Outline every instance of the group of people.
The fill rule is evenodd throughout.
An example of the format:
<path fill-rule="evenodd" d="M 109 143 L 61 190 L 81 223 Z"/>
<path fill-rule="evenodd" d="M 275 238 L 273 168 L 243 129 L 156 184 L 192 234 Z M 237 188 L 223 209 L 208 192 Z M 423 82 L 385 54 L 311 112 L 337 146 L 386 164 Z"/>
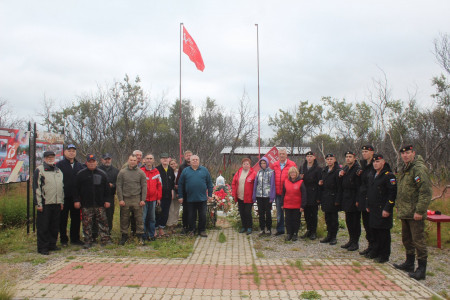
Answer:
<path fill-rule="evenodd" d="M 397 204 L 397 216 L 401 219 L 403 243 L 406 250 L 406 261 L 401 264 L 394 264 L 396 268 L 410 272 L 410 276 L 417 279 L 424 279 L 426 273 L 427 253 L 424 229 L 427 208 L 431 199 L 431 184 L 422 156 L 416 155 L 412 145 L 403 147 L 400 151 L 404 166 L 396 177 L 382 154 L 375 154 L 373 145 L 364 145 L 361 150 L 362 159 L 358 163 L 356 152 L 350 151 L 345 152 L 345 165 L 341 167 L 332 153 L 325 156 L 326 166 L 320 169 L 313 151 L 306 152 L 306 160 L 300 168 L 289 158 L 285 148 L 279 148 L 279 159 L 270 168 L 268 160 L 264 156 L 259 162 L 259 170 L 255 171 L 249 158 L 243 158 L 241 168 L 234 174 L 232 182 L 232 195 L 238 206 L 242 224 L 241 233 L 251 234 L 253 226 L 252 209 L 256 201 L 258 209 L 260 236 L 272 235 L 272 207 L 275 200 L 277 220 L 275 236 L 286 234 L 285 241 L 297 241 L 302 211 L 306 221 L 307 231 L 301 238 L 313 240 L 317 239 L 318 210 L 320 206 L 325 216 L 327 236 L 319 242 L 336 245 L 339 226 L 338 212 L 343 210 L 350 240 L 341 247 L 350 251 L 358 251 L 361 232 L 361 218 L 365 230 L 368 248 L 358 253 L 383 264 L 389 260 L 391 244 L 390 230 L 393 225 L 393 206 Z M 76 146 L 71 144 L 64 149 L 64 159 L 55 164 L 55 152 L 45 151 L 42 165 L 35 170 L 33 182 L 34 199 L 37 210 L 37 251 L 44 255 L 59 248 L 56 244 L 59 233 L 62 246 L 68 246 L 67 225 L 70 214 L 70 243 L 90 248 L 98 237 L 102 246 L 112 242 L 110 236 L 113 224 L 114 198 L 116 193 L 120 207 L 120 246 L 128 242 L 130 226 L 132 234 L 137 236 L 141 245 L 167 234 L 163 231 L 167 226 L 172 234 L 178 224 L 180 205 L 183 206 L 182 222 L 184 234 L 206 237 L 206 213 L 207 201 L 212 199 L 213 186 L 211 176 L 207 168 L 200 165 L 200 158 L 189 151 L 184 152 L 184 163 L 180 166 L 165 153 L 160 154 L 160 164 L 155 167 L 155 156 L 150 153 L 143 156 L 141 151 L 135 150 L 120 170 L 112 166 L 112 157 L 108 154 L 103 154 L 100 167 L 94 154 L 87 155 L 85 165 L 76 160 Z M 80 219 L 83 226 L 84 242 L 80 238 Z M 414 269 L 417 252 L 418 268 Z"/>
<path fill-rule="evenodd" d="M 416 279 L 424 279 L 426 275 L 427 253 L 424 230 L 427 208 L 431 200 L 431 183 L 423 158 L 415 153 L 412 144 L 399 149 L 404 165 L 396 177 L 382 154 L 375 154 L 373 145 L 366 145 L 361 148 L 362 159 L 358 162 L 356 153 L 352 151 L 345 152 L 345 165 L 341 167 L 338 163 L 334 154 L 329 153 L 325 157 L 326 167 L 320 168 L 313 151 L 306 152 L 306 160 L 300 168 L 291 160 L 287 159 L 287 150 L 283 148 L 278 149 L 279 158 L 270 169 L 268 160 L 264 157 L 259 161 L 260 170 L 256 171 L 250 166 L 251 161 L 247 158 L 242 159 L 242 167 L 235 173 L 232 183 L 233 196 L 238 205 L 242 226 L 240 233 L 252 234 L 252 208 L 256 201 L 258 209 L 260 236 L 272 235 L 272 218 L 271 209 L 275 200 L 276 206 L 277 223 L 275 235 L 283 235 L 286 231 L 285 241 L 297 241 L 302 211 L 305 218 L 307 230 L 300 238 L 313 240 L 317 239 L 318 210 L 320 206 L 324 213 L 327 235 L 319 242 L 336 245 L 339 226 L 338 211 L 344 211 L 349 240 L 340 247 L 352 252 L 358 250 L 361 233 L 361 218 L 369 247 L 358 253 L 379 263 L 389 262 L 391 248 L 391 239 L 390 230 L 393 225 L 393 207 L 397 205 L 397 215 L 402 224 L 402 239 L 406 252 L 406 262 L 393 265 L 397 268 L 409 272 L 410 276 Z M 417 252 L 418 268 L 414 269 Z"/>
<path fill-rule="evenodd" d="M 123 245 L 128 241 L 130 226 L 132 235 L 137 236 L 141 245 L 167 235 L 164 230 L 167 226 L 169 233 L 174 233 L 174 228 L 178 225 L 180 205 L 183 205 L 183 232 L 192 235 L 196 232 L 202 237 L 206 237 L 206 200 L 211 199 L 213 186 L 209 171 L 200 164 L 200 159 L 189 150 L 184 153 L 185 162 L 179 168 L 175 160 L 170 160 L 168 153 L 160 154 L 160 164 L 155 167 L 155 156 L 150 153 L 143 156 L 141 150 L 135 150 L 120 170 L 112 166 L 112 156 L 107 153 L 102 156 L 100 166 L 95 154 L 86 155 L 86 162 L 82 164 L 76 160 L 76 145 L 70 144 L 65 147 L 63 159 L 56 164 L 54 151 L 44 151 L 43 163 L 34 172 L 33 183 L 34 201 L 37 211 L 37 251 L 46 256 L 51 251 L 61 250 L 57 245 L 58 234 L 61 246 L 67 247 L 69 240 L 72 245 L 81 245 L 88 250 L 98 239 L 101 246 L 111 243 L 111 233 L 113 222 L 115 194 L 120 206 L 120 226 L 121 238 L 118 244 Z M 67 228 L 70 215 L 70 232 L 68 237 Z M 80 238 L 81 223 L 84 241 Z"/>

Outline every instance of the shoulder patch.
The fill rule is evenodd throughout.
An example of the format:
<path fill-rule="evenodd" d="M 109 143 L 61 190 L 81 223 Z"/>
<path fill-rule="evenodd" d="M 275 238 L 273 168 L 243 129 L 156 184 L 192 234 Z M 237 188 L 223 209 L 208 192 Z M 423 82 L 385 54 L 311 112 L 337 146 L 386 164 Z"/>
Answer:
<path fill-rule="evenodd" d="M 414 179 L 416 183 L 419 183 L 421 180 L 422 179 L 418 176 L 417 175 Z"/>
<path fill-rule="evenodd" d="M 395 185 L 396 184 L 396 180 L 397 179 L 394 178 L 390 179 L 390 181 L 391 185 Z"/>
<path fill-rule="evenodd" d="M 388 171 L 386 173 L 385 171 L 385 175 L 387 175 L 391 172 Z"/>

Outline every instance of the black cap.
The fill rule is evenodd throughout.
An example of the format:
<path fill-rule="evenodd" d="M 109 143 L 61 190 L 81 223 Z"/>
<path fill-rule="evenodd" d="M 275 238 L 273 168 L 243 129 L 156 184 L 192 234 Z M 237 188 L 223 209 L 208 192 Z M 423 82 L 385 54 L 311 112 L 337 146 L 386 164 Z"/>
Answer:
<path fill-rule="evenodd" d="M 306 155 L 311 155 L 315 156 L 315 154 L 311 151 L 309 151 L 304 155 L 308 156 Z"/>
<path fill-rule="evenodd" d="M 335 157 L 335 155 L 331 153 L 327 153 L 329 154 L 326 154 L 325 158 L 331 157 Z"/>
<path fill-rule="evenodd" d="M 354 156 L 356 156 L 355 152 L 353 151 L 346 151 L 344 155 L 345 156 L 348 154 L 350 154 Z"/>
<path fill-rule="evenodd" d="M 383 155 L 381 154 L 374 154 L 373 158 L 371 159 L 374 161 L 382 159 L 384 159 Z"/>
<path fill-rule="evenodd" d="M 413 150 L 413 146 L 411 145 L 405 145 L 407 146 L 403 146 L 399 151 L 401 153 L 411 150 Z"/>
<path fill-rule="evenodd" d="M 360 148 L 363 150 L 374 151 L 374 147 L 371 145 L 365 145 Z"/>
<path fill-rule="evenodd" d="M 168 153 L 161 153 L 160 156 L 160 158 L 169 158 L 169 157 Z"/>
<path fill-rule="evenodd" d="M 66 149 L 75 149 L 76 151 L 76 146 L 74 144 L 70 144 L 68 145 L 67 145 Z"/>
<path fill-rule="evenodd" d="M 97 159 L 95 155 L 93 154 L 88 154 L 86 157 L 86 161 L 89 162 L 87 161 L 93 160 L 97 161 Z"/>
<path fill-rule="evenodd" d="M 112 158 L 111 154 L 110 153 L 106 153 L 104 154 L 103 154 L 102 158 L 105 159 Z"/>
<path fill-rule="evenodd" d="M 45 151 L 43 155 L 45 157 L 43 158 L 50 156 L 56 156 L 54 151 Z"/>

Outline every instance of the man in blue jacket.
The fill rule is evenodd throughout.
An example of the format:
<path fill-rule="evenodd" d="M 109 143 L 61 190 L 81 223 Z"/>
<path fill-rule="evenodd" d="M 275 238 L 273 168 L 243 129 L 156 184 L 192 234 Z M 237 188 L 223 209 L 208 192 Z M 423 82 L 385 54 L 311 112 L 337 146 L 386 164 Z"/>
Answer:
<path fill-rule="evenodd" d="M 193 155 L 190 159 L 190 166 L 184 169 L 180 177 L 178 184 L 178 188 L 179 202 L 182 203 L 186 201 L 188 210 L 189 230 L 189 235 L 194 235 L 195 231 L 197 216 L 198 214 L 198 234 L 202 237 L 207 237 L 206 230 L 206 214 L 207 200 L 211 199 L 213 187 L 212 180 L 209 171 L 204 166 L 200 166 L 200 161 L 198 155 Z"/>

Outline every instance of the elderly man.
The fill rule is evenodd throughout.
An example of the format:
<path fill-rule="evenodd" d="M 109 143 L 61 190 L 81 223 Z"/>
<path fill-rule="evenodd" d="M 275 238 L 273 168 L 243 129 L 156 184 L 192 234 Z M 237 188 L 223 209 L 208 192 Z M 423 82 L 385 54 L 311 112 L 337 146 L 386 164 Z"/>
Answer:
<path fill-rule="evenodd" d="M 401 157 L 404 164 L 398 175 L 398 186 L 397 199 L 398 217 L 402 223 L 402 241 L 406 251 L 406 261 L 401 264 L 394 264 L 394 267 L 409 272 L 409 276 L 417 280 L 425 279 L 426 275 L 427 257 L 426 237 L 424 232 L 427 209 L 432 197 L 432 187 L 427 168 L 423 159 L 420 155 L 416 155 L 412 145 L 408 145 L 400 149 Z M 415 256 L 417 252 L 418 267 L 414 272 Z"/>
<path fill-rule="evenodd" d="M 207 237 L 206 230 L 206 212 L 207 200 L 211 199 L 213 187 L 211 176 L 207 168 L 200 166 L 200 158 L 196 155 L 190 156 L 190 166 L 184 169 L 178 183 L 178 187 L 179 203 L 187 203 L 189 226 L 189 235 L 194 235 L 196 227 L 197 214 L 198 216 L 198 232 L 201 237 Z"/>
<path fill-rule="evenodd" d="M 37 219 L 36 223 L 37 227 L 37 252 L 43 255 L 49 255 L 49 251 L 61 250 L 56 245 L 59 228 L 60 213 L 64 205 L 63 178 L 63 174 L 55 165 L 55 153 L 52 151 L 44 151 L 44 163 L 34 170 L 33 183 L 34 203 L 37 209 Z"/>
<path fill-rule="evenodd" d="M 190 159 L 193 153 L 189 150 L 184 151 L 184 161 L 182 165 L 180 165 L 177 175 L 175 183 L 175 189 L 178 189 L 178 184 L 180 176 L 181 178 L 182 171 L 186 168 L 190 166 Z M 183 207 L 182 220 L 182 224 L 183 228 L 182 233 L 186 233 L 188 232 L 189 222 L 188 220 L 187 205 L 185 201 L 182 205 Z"/>
<path fill-rule="evenodd" d="M 120 170 L 117 180 L 117 194 L 120 207 L 120 226 L 122 237 L 119 244 L 124 245 L 128 239 L 128 228 L 130 224 L 130 211 L 134 212 L 136 224 L 136 235 L 138 236 L 140 245 L 145 245 L 145 240 L 143 222 L 143 207 L 145 203 L 147 191 L 147 184 L 145 172 L 137 167 L 137 159 L 135 155 L 129 155 L 127 167 Z"/>
<path fill-rule="evenodd" d="M 80 217 L 80 209 L 75 208 L 73 199 L 75 186 L 75 178 L 77 173 L 84 168 L 83 165 L 76 160 L 76 146 L 73 144 L 69 144 L 64 151 L 64 158 L 55 165 L 63 172 L 64 190 L 64 208 L 61 212 L 60 225 L 60 237 L 61 245 L 65 247 L 68 245 L 67 229 L 69 213 L 70 211 L 70 243 L 76 245 L 85 245 L 80 239 L 80 224 L 81 226 Z"/>
<path fill-rule="evenodd" d="M 295 163 L 287 158 L 287 148 L 279 148 L 278 150 L 279 160 L 273 164 L 273 168 L 275 175 L 276 199 L 277 223 L 277 229 L 276 227 L 277 232 L 275 234 L 276 236 L 284 234 L 285 230 L 284 223 L 283 200 L 282 194 L 284 181 L 288 178 L 288 170 L 292 167 L 297 167 Z"/>
<path fill-rule="evenodd" d="M 76 177 L 74 205 L 77 209 L 82 209 L 82 219 L 84 239 L 85 239 L 84 248 L 88 249 L 92 247 L 93 240 L 93 226 L 97 227 L 96 231 L 99 235 L 102 246 L 110 243 L 110 238 L 107 218 L 105 209 L 110 207 L 109 189 L 110 189 L 106 173 L 98 168 L 97 167 L 98 164 L 95 155 L 89 154 L 86 159 L 86 168 L 77 173 Z"/>
<path fill-rule="evenodd" d="M 114 205 L 114 198 L 116 191 L 116 183 L 119 170 L 112 165 L 112 158 L 111 154 L 107 153 L 103 155 L 101 160 L 102 164 L 99 168 L 106 173 L 108 181 L 109 189 L 109 193 L 108 195 L 110 206 L 109 208 L 106 208 L 106 214 L 108 221 L 109 234 L 111 233 L 113 225 L 113 218 L 115 206 Z"/>
<path fill-rule="evenodd" d="M 141 150 L 134 150 L 132 154 L 136 156 L 137 161 L 137 165 L 139 168 L 143 166 L 142 159 L 143 154 Z"/>

